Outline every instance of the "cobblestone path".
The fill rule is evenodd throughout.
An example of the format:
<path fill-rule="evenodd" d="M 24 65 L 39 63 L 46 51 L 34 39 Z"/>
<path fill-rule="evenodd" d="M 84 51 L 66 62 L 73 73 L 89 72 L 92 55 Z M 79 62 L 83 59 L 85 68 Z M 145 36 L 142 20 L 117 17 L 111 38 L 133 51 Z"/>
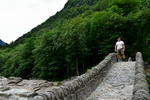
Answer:
<path fill-rule="evenodd" d="M 135 66 L 135 62 L 118 62 L 114 64 L 107 75 L 104 79 L 103 81 L 98 87 L 89 97 L 89 98 L 86 99 L 89 100 L 132 100 L 133 88 L 134 82 Z"/>

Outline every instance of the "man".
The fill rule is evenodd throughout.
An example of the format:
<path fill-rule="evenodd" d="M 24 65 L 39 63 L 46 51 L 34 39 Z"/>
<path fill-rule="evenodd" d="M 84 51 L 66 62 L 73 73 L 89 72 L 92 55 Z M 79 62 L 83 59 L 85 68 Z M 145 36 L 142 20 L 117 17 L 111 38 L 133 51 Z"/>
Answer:
<path fill-rule="evenodd" d="M 118 56 L 121 55 L 123 59 L 124 60 L 125 60 L 125 56 L 124 52 L 125 50 L 125 46 L 123 40 L 122 42 L 120 37 L 117 38 L 118 42 L 117 40 L 115 47 L 115 51 L 119 54 L 116 56 L 120 57 Z"/>

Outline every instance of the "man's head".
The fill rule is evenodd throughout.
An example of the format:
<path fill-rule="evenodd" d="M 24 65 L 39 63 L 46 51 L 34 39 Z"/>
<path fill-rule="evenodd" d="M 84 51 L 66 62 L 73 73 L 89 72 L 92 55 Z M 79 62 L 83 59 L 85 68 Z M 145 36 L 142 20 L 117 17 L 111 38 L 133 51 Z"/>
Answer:
<path fill-rule="evenodd" d="M 119 41 L 121 41 L 121 38 L 119 37 L 116 39 Z"/>

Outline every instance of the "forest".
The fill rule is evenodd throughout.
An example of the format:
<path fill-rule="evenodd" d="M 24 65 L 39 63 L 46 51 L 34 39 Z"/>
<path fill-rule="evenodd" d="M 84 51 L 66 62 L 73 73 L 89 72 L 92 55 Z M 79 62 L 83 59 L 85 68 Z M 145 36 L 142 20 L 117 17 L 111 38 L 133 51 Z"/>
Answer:
<path fill-rule="evenodd" d="M 33 78 L 38 79 L 44 79 L 53 81 L 53 80 L 57 81 L 65 79 L 74 76 L 79 75 L 85 72 L 92 67 L 99 63 L 105 56 L 114 51 L 114 46 L 117 40 L 118 36 L 122 38 L 126 45 L 126 49 L 125 53 L 127 57 L 132 57 L 132 60 L 135 60 L 135 55 L 138 51 L 142 52 L 145 61 L 150 63 L 150 4 L 150 0 L 69 0 L 61 11 L 56 13 L 55 15 L 47 19 L 47 20 L 19 38 L 15 41 L 5 46 L 1 47 L 0 52 L 0 76 L 11 77 L 9 76 L 21 77 L 27 79 Z"/>

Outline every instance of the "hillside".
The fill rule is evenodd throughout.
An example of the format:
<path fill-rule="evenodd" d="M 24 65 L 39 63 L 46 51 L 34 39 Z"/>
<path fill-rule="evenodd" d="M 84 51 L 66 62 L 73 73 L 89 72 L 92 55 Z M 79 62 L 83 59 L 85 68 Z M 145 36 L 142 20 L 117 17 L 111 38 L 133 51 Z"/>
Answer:
<path fill-rule="evenodd" d="M 34 28 L 29 32 L 25 34 L 14 42 L 2 49 L 0 49 L 0 71 L 1 71 L 0 75 L 7 77 L 12 76 L 18 76 L 24 78 L 35 78 L 51 80 L 61 80 L 66 78 L 84 73 L 88 69 L 100 62 L 107 54 L 114 51 L 114 47 L 116 40 L 119 35 L 124 40 L 126 47 L 126 57 L 130 56 L 133 57 L 137 51 L 142 51 L 145 61 L 150 62 L 150 48 L 149 44 L 150 34 L 150 1 L 148 0 L 99 0 L 69 0 L 61 11 L 56 13 L 57 14 L 49 18 L 42 24 Z"/>
<path fill-rule="evenodd" d="M 0 39 L 0 45 L 2 46 L 6 45 L 6 43 Z"/>
<path fill-rule="evenodd" d="M 96 4 L 98 0 L 91 0 L 93 1 L 89 0 L 68 0 L 68 1 L 65 5 L 63 9 L 59 12 L 58 12 L 53 16 L 52 16 L 45 21 L 45 22 L 40 25 L 39 25 L 31 30 L 31 31 L 25 34 L 21 37 L 16 40 L 15 43 L 14 43 L 10 45 L 16 46 L 17 44 L 24 43 L 25 39 L 33 36 L 38 35 L 37 32 L 43 29 L 48 29 L 50 30 L 59 25 L 63 23 L 69 19 L 71 19 L 86 11 L 90 10 L 92 6 Z"/>

